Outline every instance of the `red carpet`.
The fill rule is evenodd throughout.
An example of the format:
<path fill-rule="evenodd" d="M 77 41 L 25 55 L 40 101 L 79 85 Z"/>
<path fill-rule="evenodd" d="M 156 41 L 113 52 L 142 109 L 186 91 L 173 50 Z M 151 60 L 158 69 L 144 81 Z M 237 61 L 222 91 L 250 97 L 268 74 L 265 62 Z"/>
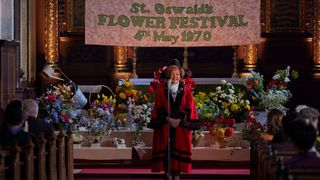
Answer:
<path fill-rule="evenodd" d="M 78 169 L 80 170 L 76 173 L 74 174 L 164 174 L 162 173 L 151 173 L 150 169 L 142 168 L 109 168 L 105 169 Z M 248 169 L 193 169 L 191 174 L 217 174 L 221 175 L 225 174 L 232 175 L 250 175 L 250 170 Z"/>

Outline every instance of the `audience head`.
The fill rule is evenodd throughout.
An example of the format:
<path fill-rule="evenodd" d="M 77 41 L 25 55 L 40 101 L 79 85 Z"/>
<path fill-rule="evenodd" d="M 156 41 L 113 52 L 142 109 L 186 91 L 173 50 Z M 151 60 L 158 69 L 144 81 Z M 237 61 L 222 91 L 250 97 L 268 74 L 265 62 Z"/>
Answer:
<path fill-rule="evenodd" d="M 312 107 L 306 107 L 308 108 L 304 108 L 300 110 L 299 114 L 304 117 L 309 119 L 310 121 L 311 119 L 311 122 L 315 127 L 317 130 L 318 128 L 319 115 L 320 115 L 318 110 Z"/>
<path fill-rule="evenodd" d="M 267 117 L 267 133 L 272 134 L 274 135 L 282 129 L 282 121 L 284 114 L 283 112 L 277 109 L 272 109 L 268 112 Z"/>
<path fill-rule="evenodd" d="M 21 101 L 17 100 L 13 100 L 6 106 L 4 115 L 4 119 L 5 123 L 9 126 L 20 125 L 25 121 L 26 117 L 25 113 L 24 115 L 23 105 Z"/>
<path fill-rule="evenodd" d="M 285 116 L 283 118 L 282 123 L 282 127 L 284 131 L 287 136 L 290 136 L 291 131 L 292 131 L 291 127 L 292 123 L 296 120 L 299 115 L 300 114 L 295 111 L 290 111 L 288 112 L 287 112 Z"/>
<path fill-rule="evenodd" d="M 35 100 L 31 99 L 27 99 L 23 101 L 23 104 L 25 112 L 27 116 L 35 117 L 35 119 L 38 115 L 38 113 L 39 109 L 38 104 Z"/>
<path fill-rule="evenodd" d="M 298 116 L 292 123 L 290 127 L 291 127 L 292 131 L 291 129 L 290 137 L 291 139 L 300 150 L 307 151 L 311 149 L 315 144 L 318 131 L 317 130 L 312 123 L 310 119 L 307 118 L 302 116 Z"/>
<path fill-rule="evenodd" d="M 298 105 L 299 106 L 296 106 L 295 110 L 298 114 L 302 109 L 310 107 L 306 105 Z"/>

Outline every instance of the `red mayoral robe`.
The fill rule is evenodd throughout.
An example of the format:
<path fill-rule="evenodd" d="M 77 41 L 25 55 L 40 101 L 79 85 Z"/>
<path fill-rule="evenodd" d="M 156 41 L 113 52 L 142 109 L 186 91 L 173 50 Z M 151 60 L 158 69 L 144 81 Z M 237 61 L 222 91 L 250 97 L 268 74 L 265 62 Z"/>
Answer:
<path fill-rule="evenodd" d="M 168 150 L 167 148 L 168 144 L 168 123 L 167 119 L 168 115 L 168 97 L 170 102 L 170 118 L 179 118 L 181 121 L 178 127 L 174 128 L 170 126 L 170 164 L 171 170 L 187 173 L 191 173 L 192 166 L 191 162 L 192 152 L 192 130 L 197 129 L 200 127 L 198 116 L 192 93 L 191 87 L 180 82 L 176 98 L 174 99 L 170 92 L 168 96 L 168 88 L 166 82 L 158 86 L 158 89 L 154 107 L 152 111 L 152 118 L 149 127 L 154 129 L 153 137 L 152 164 L 152 172 L 168 171 L 166 170 L 168 158 L 167 156 Z"/>

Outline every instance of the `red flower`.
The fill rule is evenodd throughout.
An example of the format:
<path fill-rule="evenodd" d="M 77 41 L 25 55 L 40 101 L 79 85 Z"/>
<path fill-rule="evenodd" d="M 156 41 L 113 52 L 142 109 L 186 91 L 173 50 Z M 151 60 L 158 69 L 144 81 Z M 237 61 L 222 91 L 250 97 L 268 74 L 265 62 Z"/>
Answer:
<path fill-rule="evenodd" d="M 229 137 L 233 134 L 234 130 L 233 128 L 229 127 L 225 129 L 225 135 L 224 133 L 225 137 Z"/>
<path fill-rule="evenodd" d="M 227 125 L 229 127 L 233 127 L 235 123 L 235 119 L 224 119 L 223 122 L 223 124 Z"/>
<path fill-rule="evenodd" d="M 272 87 L 276 82 L 276 80 L 271 80 L 269 83 L 269 89 L 273 88 Z"/>
<path fill-rule="evenodd" d="M 52 95 L 48 95 L 47 98 L 49 101 L 55 101 L 56 100 L 56 96 Z"/>
<path fill-rule="evenodd" d="M 252 84 L 249 84 L 247 85 L 248 89 L 252 89 L 253 85 L 252 87 Z"/>
<path fill-rule="evenodd" d="M 66 114 L 62 114 L 61 117 L 63 122 L 68 123 L 70 119 L 70 117 Z"/>
<path fill-rule="evenodd" d="M 149 93 L 152 94 L 154 93 L 154 89 L 152 85 L 149 85 L 148 90 Z"/>

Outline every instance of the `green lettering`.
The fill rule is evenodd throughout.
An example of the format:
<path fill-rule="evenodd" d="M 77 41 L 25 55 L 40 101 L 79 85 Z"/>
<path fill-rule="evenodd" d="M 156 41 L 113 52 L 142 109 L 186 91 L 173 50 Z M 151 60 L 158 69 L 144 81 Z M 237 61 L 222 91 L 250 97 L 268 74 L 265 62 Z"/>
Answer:
<path fill-rule="evenodd" d="M 185 7 L 172 7 L 173 12 L 176 14 L 180 14 L 184 11 Z"/>
<path fill-rule="evenodd" d="M 169 17 L 170 23 L 170 24 L 169 28 L 172 29 L 177 29 L 177 25 L 179 24 L 179 20 L 178 17 Z"/>
<path fill-rule="evenodd" d="M 238 16 L 239 18 L 239 26 L 247 26 L 248 22 L 244 22 L 244 15 L 240 15 Z"/>
<path fill-rule="evenodd" d="M 228 18 L 228 16 L 224 16 L 223 20 L 219 15 L 217 18 L 217 19 L 220 26 L 221 27 L 223 27 L 225 24 Z"/>
<path fill-rule="evenodd" d="M 165 8 L 164 5 L 163 5 L 159 3 L 155 4 L 155 5 L 154 9 L 157 14 L 163 14 L 165 12 Z"/>
<path fill-rule="evenodd" d="M 98 14 L 98 25 L 104 25 L 106 22 L 106 15 L 104 14 Z"/>
<path fill-rule="evenodd" d="M 121 27 L 128 27 L 130 24 L 130 19 L 126 16 L 125 15 L 121 15 L 120 17 L 119 15 L 118 22 Z"/>
<path fill-rule="evenodd" d="M 146 17 L 140 16 L 131 16 L 130 18 L 134 27 L 139 26 L 137 27 L 141 27 L 143 25 L 145 18 Z"/>
<path fill-rule="evenodd" d="M 114 21 L 115 17 L 115 15 L 109 15 L 108 17 L 109 19 L 108 26 L 114 26 L 118 25 L 118 23 Z"/>
<path fill-rule="evenodd" d="M 239 25 L 237 18 L 234 16 L 229 16 L 229 23 L 228 27 L 238 27 Z"/>
<path fill-rule="evenodd" d="M 154 41 L 162 41 L 162 38 L 164 37 L 164 33 L 166 32 L 162 31 L 159 35 L 158 32 L 154 31 Z"/>
<path fill-rule="evenodd" d="M 134 3 L 133 2 L 132 7 L 130 10 L 131 13 L 138 13 L 139 11 L 139 4 L 138 3 Z"/>

